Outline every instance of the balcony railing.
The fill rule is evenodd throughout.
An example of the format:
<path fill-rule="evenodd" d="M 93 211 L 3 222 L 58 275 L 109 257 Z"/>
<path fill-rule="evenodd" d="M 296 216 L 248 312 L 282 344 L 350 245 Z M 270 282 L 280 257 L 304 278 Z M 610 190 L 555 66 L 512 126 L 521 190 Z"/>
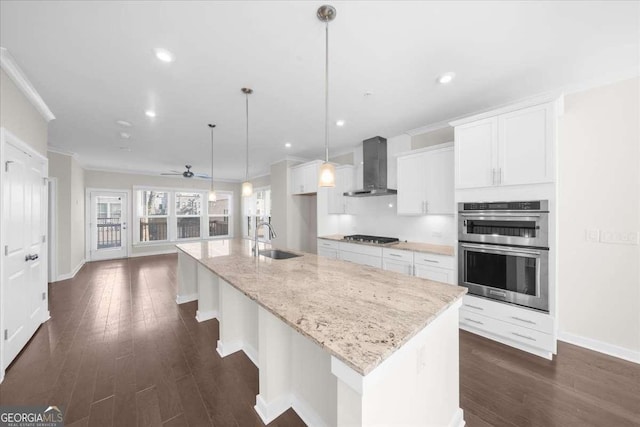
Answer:
<path fill-rule="evenodd" d="M 140 221 L 140 242 L 153 241 L 158 241 L 167 240 L 167 218 L 142 218 Z"/>
<path fill-rule="evenodd" d="M 178 219 L 177 224 L 177 234 L 178 239 L 196 238 L 200 237 L 200 217 L 183 217 Z"/>
<path fill-rule="evenodd" d="M 97 249 L 116 248 L 121 246 L 121 218 L 97 218 Z"/>

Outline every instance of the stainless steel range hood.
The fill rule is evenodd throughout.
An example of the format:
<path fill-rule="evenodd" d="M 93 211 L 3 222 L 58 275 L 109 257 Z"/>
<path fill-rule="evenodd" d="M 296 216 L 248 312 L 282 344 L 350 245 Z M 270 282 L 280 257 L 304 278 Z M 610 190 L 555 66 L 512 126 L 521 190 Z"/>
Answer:
<path fill-rule="evenodd" d="M 391 195 L 397 194 L 397 190 L 387 188 L 387 139 L 377 136 L 363 141 L 363 189 L 345 192 L 343 196 L 356 197 L 365 197 Z"/>

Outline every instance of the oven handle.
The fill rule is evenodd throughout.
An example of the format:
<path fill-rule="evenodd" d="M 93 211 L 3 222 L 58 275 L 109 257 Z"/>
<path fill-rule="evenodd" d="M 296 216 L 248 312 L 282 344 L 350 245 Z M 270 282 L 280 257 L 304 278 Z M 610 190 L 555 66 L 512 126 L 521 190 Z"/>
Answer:
<path fill-rule="evenodd" d="M 458 211 L 459 215 L 466 216 L 494 217 L 504 217 L 502 216 L 511 217 L 539 217 L 544 214 L 548 214 L 548 212 L 541 212 L 529 211 L 525 212 L 521 211 L 499 211 L 491 212 L 493 211 L 471 212 L 466 212 Z"/>
<path fill-rule="evenodd" d="M 462 248 L 472 249 L 476 249 L 480 250 L 484 252 L 500 252 L 521 254 L 534 255 L 541 255 L 541 251 L 532 249 L 518 248 L 503 246 L 491 245 L 475 244 L 459 243 Z"/>
<path fill-rule="evenodd" d="M 535 221 L 541 218 L 543 216 L 540 214 L 528 214 L 524 215 L 508 214 L 477 214 L 459 213 L 460 216 L 480 220 L 487 220 L 498 219 L 502 221 L 517 221 L 528 220 Z"/>

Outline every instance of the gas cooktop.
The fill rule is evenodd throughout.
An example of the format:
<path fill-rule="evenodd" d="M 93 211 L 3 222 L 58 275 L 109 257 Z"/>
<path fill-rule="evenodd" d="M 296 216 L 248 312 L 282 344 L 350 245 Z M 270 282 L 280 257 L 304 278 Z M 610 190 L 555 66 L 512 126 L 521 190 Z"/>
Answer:
<path fill-rule="evenodd" d="M 381 245 L 386 245 L 395 243 L 400 242 L 398 238 L 383 237 L 366 235 L 354 234 L 356 235 L 348 235 L 343 237 L 343 240 L 349 241 L 378 244 Z"/>

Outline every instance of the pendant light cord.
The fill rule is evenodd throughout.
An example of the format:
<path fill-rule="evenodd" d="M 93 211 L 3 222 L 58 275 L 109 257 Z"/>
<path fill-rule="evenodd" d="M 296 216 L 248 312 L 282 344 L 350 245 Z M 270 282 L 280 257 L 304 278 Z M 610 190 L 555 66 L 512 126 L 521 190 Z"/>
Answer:
<path fill-rule="evenodd" d="M 247 92 L 246 95 L 246 148 L 246 168 L 245 181 L 249 181 L 249 173 L 248 175 L 249 167 L 249 105 L 248 98 L 249 94 Z"/>
<path fill-rule="evenodd" d="M 329 108 L 329 23 L 327 20 L 326 25 L 326 40 L 325 73 L 325 162 L 329 162 L 329 126 L 328 122 Z"/>
<path fill-rule="evenodd" d="M 213 164 L 214 162 L 214 157 L 213 138 L 213 128 L 211 128 L 211 190 L 213 190 L 214 186 L 213 172 L 214 168 Z"/>

